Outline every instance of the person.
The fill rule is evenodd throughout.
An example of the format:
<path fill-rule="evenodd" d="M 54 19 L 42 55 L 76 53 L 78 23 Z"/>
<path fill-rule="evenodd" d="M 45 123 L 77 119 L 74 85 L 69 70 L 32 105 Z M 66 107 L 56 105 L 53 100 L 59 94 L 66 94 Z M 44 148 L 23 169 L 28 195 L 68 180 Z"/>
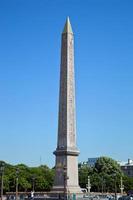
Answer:
<path fill-rule="evenodd" d="M 58 199 L 61 200 L 61 196 L 59 192 L 59 196 Z"/>
<path fill-rule="evenodd" d="M 31 191 L 31 199 L 35 198 L 34 197 L 34 191 Z"/>

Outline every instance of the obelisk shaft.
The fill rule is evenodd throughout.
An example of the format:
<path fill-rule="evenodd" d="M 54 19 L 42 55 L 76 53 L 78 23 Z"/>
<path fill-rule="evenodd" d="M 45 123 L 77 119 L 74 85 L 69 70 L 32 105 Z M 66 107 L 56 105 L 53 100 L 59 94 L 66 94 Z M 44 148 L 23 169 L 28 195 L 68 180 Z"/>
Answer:
<path fill-rule="evenodd" d="M 74 50 L 73 43 L 74 43 L 73 39 L 73 35 L 72 31 L 68 30 L 71 28 L 67 28 L 69 29 L 64 31 L 62 34 L 62 38 L 61 57 L 61 64 L 60 83 L 60 89 L 59 108 L 59 116 L 58 135 L 58 148 L 71 149 L 72 147 L 72 149 L 76 147 L 76 141 L 75 134 L 76 130 L 75 125 L 75 89 L 74 84 L 75 86 L 74 79 Z M 70 26 L 70 24 L 66 24 L 66 26 Z"/>
<path fill-rule="evenodd" d="M 74 68 L 74 41 L 73 34 L 71 26 L 69 19 L 67 19 L 62 35 L 61 54 L 61 62 L 60 81 L 60 85 L 59 106 L 59 110 L 58 133 L 57 149 L 54 153 L 56 156 L 56 172 L 54 185 L 53 189 L 57 190 L 58 191 L 64 190 L 64 184 L 66 188 L 66 191 L 73 192 L 80 192 L 80 189 L 78 183 L 78 164 L 77 157 L 79 153 L 79 152 L 76 147 L 76 129 L 75 106 L 75 91 Z"/>

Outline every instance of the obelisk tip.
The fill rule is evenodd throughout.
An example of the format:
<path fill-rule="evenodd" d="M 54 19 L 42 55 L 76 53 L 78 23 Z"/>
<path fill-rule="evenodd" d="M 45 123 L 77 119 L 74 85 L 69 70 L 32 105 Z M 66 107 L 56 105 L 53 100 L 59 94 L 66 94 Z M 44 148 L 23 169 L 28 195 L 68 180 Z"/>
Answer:
<path fill-rule="evenodd" d="M 69 17 L 68 16 L 63 30 L 63 34 L 66 33 L 73 33 L 70 21 Z"/>

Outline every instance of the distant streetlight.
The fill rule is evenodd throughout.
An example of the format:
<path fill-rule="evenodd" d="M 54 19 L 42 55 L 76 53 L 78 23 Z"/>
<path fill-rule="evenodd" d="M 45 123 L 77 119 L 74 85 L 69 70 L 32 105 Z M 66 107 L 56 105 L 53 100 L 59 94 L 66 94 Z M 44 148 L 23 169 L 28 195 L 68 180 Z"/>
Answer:
<path fill-rule="evenodd" d="M 116 178 L 117 177 L 116 173 L 111 174 L 113 175 L 114 179 L 114 184 L 115 196 L 115 200 L 117 199 L 117 191 Z"/>
<path fill-rule="evenodd" d="M 88 192 L 88 196 L 90 193 L 91 185 L 90 181 L 90 177 L 88 175 L 88 182 L 87 186 Z"/>
<path fill-rule="evenodd" d="M 32 191 L 35 191 L 35 175 L 33 175 L 32 178 Z"/>
<path fill-rule="evenodd" d="M 68 178 L 69 180 L 69 177 L 67 175 L 67 167 L 65 166 L 63 167 L 64 179 L 64 200 L 66 199 L 66 195 L 67 191 L 66 190 L 66 186 L 67 182 L 66 182 Z"/>
<path fill-rule="evenodd" d="M 103 194 L 105 191 L 106 190 L 105 185 L 105 179 L 106 177 L 104 175 L 103 173 L 100 179 L 101 185 L 101 193 Z"/>
<path fill-rule="evenodd" d="M 3 181 L 4 171 L 5 165 L 2 161 L 0 164 L 0 168 L 1 182 L 1 200 L 3 200 Z"/>
<path fill-rule="evenodd" d="M 104 191 L 104 179 L 103 176 L 101 181 L 102 185 L 102 195 Z"/>
<path fill-rule="evenodd" d="M 16 168 L 16 200 L 18 200 L 18 180 L 19 170 L 20 169 Z"/>
<path fill-rule="evenodd" d="M 121 176 L 120 185 L 121 195 L 123 195 L 124 185 L 123 184 L 123 180 Z"/>

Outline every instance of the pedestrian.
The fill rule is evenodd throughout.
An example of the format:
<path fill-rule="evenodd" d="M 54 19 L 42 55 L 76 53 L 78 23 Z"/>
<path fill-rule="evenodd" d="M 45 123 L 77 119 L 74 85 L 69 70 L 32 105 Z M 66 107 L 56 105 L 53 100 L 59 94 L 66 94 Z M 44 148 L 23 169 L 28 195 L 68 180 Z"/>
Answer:
<path fill-rule="evenodd" d="M 31 191 L 31 199 L 34 199 L 34 191 Z"/>

